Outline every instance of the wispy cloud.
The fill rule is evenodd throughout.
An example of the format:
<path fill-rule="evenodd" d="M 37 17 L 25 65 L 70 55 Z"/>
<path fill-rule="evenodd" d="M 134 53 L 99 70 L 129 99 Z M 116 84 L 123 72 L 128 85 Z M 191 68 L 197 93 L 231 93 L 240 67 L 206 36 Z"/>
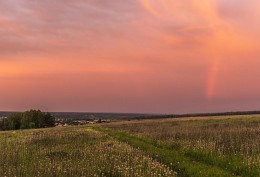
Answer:
<path fill-rule="evenodd" d="M 227 109 L 227 105 L 220 103 L 229 99 L 234 100 L 238 103 L 246 100 L 250 106 L 256 106 L 255 101 L 250 102 L 248 97 L 260 97 L 257 91 L 260 87 L 256 80 L 260 74 L 254 66 L 260 65 L 259 59 L 258 44 L 260 24 L 259 2 L 255 0 L 244 1 L 240 0 L 203 0 L 199 2 L 195 0 L 174 1 L 170 0 L 126 0 L 122 1 L 114 0 L 54 0 L 35 1 L 27 0 L 0 1 L 0 81 L 5 87 L 0 94 L 1 98 L 0 107 L 8 109 L 23 109 L 32 105 L 46 108 L 47 104 L 54 109 L 66 110 L 70 105 L 63 102 L 72 103 L 71 110 L 87 110 L 100 111 L 179 112 L 191 112 Z M 37 94 L 45 90 L 50 98 L 45 100 Z M 21 101 L 14 104 L 17 96 Z M 238 104 L 237 108 L 243 108 L 243 104 Z M 243 73 L 247 73 L 245 78 L 241 72 L 243 67 Z M 22 88 L 18 93 L 17 88 Z M 43 99 L 41 103 L 36 101 Z M 14 92 L 18 94 L 12 96 Z"/>

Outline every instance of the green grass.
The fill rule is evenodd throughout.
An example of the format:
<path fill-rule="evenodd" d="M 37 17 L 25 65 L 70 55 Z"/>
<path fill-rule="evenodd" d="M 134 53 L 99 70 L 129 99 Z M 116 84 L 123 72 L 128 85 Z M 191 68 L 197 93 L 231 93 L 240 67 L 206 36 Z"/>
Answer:
<path fill-rule="evenodd" d="M 131 135 L 125 132 L 115 131 L 107 129 L 97 128 L 95 129 L 109 135 L 120 141 L 125 142 L 137 148 L 139 148 L 149 155 L 167 165 L 172 167 L 173 170 L 177 172 L 179 176 L 192 176 L 196 177 L 203 176 L 213 176 L 211 175 L 222 177 L 227 176 L 236 176 L 235 174 L 229 171 L 210 164 L 204 163 L 198 162 L 200 161 L 195 161 L 195 158 L 191 158 L 174 149 L 171 149 L 166 146 L 161 145 L 163 144 L 158 144 L 154 141 L 150 139 L 137 137 Z"/>
<path fill-rule="evenodd" d="M 182 175 L 193 176 L 201 176 L 200 171 L 200 166 L 206 166 L 202 173 L 218 176 L 228 175 L 245 176 L 260 176 L 260 141 L 259 137 L 260 133 L 260 117 L 240 117 L 238 118 L 211 119 L 181 120 L 167 119 L 163 121 L 161 120 L 156 120 L 148 122 L 135 122 L 122 125 L 119 124 L 102 126 L 102 129 L 106 129 L 106 130 L 110 136 L 114 136 L 137 147 L 141 147 L 149 154 L 153 154 L 152 150 L 147 151 L 145 146 L 149 146 L 153 145 L 155 150 L 159 148 L 164 151 L 156 154 L 163 162 L 167 164 L 171 162 L 175 164 L 181 160 L 176 160 L 176 156 L 182 158 L 185 163 L 175 166 L 175 170 L 177 169 Z M 162 153 L 170 151 L 175 158 L 170 160 Z M 137 139 L 144 144 L 133 142 L 133 139 Z"/>

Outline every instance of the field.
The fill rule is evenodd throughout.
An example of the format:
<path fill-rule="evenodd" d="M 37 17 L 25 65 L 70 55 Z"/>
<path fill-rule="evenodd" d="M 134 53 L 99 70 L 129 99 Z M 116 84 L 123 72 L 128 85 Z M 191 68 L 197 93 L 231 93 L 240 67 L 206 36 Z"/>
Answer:
<path fill-rule="evenodd" d="M 230 117 L 194 118 L 148 120 L 138 121 L 124 121 L 106 124 L 102 124 L 90 126 L 82 126 L 15 131 L 0 132 L 0 176 L 104 176 L 108 177 L 133 176 L 190 176 L 194 177 L 199 176 L 260 176 L 260 116 L 234 116 Z"/>
<path fill-rule="evenodd" d="M 96 131 L 89 127 L 69 127 L 67 128 L 58 128 L 35 130 L 22 131 L 4 132 L 0 133 L 0 176 L 2 177 L 6 176 L 10 177 L 17 176 L 29 176 L 27 177 L 38 176 L 40 177 L 45 176 L 86 176 L 90 177 L 99 176 L 163 176 L 174 176 L 174 171 L 148 156 L 144 154 L 141 150 L 136 149 L 125 143 L 118 141 L 107 135 L 100 132 Z"/>

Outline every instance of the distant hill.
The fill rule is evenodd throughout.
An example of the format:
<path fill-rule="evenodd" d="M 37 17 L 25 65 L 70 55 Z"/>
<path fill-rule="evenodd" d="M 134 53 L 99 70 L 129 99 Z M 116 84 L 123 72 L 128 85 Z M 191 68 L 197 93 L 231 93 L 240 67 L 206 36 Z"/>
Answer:
<path fill-rule="evenodd" d="M 100 119 L 98 118 L 105 119 L 127 119 L 142 118 L 146 118 L 155 116 L 159 116 L 157 115 L 151 114 L 147 114 L 129 113 L 94 113 L 88 112 L 90 113 L 74 112 L 51 112 L 52 115 L 57 118 L 62 119 Z"/>
<path fill-rule="evenodd" d="M 198 117 L 219 116 L 240 115 L 251 115 L 260 114 L 260 111 L 238 111 L 236 112 L 229 112 L 209 113 L 201 113 L 181 114 L 149 114 L 129 113 L 107 113 L 77 112 L 51 112 L 51 113 L 55 118 L 60 119 L 92 119 L 90 120 L 97 119 L 107 119 L 120 120 L 137 119 L 141 119 L 162 118 L 171 118 L 192 117 Z M 6 117 L 12 113 L 15 113 L 13 112 L 0 112 L 0 117 Z"/>
<path fill-rule="evenodd" d="M 50 112 L 52 115 L 53 116 L 58 119 L 101 119 L 129 119 L 142 118 L 159 117 L 162 115 L 148 114 L 129 113 L 103 113 L 81 112 Z M 7 117 L 12 113 L 18 113 L 16 112 L 0 112 L 0 117 Z"/>

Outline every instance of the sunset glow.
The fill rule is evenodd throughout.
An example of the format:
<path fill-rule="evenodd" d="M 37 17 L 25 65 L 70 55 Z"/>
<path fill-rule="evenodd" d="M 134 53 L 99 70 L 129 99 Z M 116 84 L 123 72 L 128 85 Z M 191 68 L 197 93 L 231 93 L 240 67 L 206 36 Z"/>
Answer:
<path fill-rule="evenodd" d="M 246 1 L 238 0 L 176 0 L 126 0 L 122 1 L 114 0 L 63 0 L 51 1 L 9 0 L 0 2 L 0 81 L 1 85 L 0 94 L 0 110 L 23 110 L 31 108 L 55 111 L 125 112 L 170 113 L 209 112 L 247 110 L 260 110 L 260 69 L 260 56 L 258 42 L 260 38 L 260 2 L 253 0 Z"/>

